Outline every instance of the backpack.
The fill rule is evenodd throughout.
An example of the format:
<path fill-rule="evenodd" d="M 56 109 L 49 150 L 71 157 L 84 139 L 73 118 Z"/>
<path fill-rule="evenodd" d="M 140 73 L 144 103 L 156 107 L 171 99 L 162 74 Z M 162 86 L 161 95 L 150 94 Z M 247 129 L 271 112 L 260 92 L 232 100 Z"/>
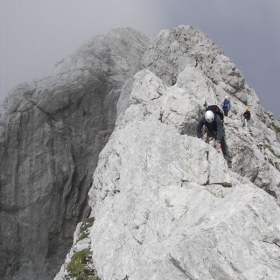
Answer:
<path fill-rule="evenodd" d="M 210 105 L 206 107 L 206 111 L 210 111 L 209 110 L 213 112 L 215 114 L 219 115 L 219 116 L 222 122 L 224 119 L 224 115 L 221 109 L 216 105 Z"/>

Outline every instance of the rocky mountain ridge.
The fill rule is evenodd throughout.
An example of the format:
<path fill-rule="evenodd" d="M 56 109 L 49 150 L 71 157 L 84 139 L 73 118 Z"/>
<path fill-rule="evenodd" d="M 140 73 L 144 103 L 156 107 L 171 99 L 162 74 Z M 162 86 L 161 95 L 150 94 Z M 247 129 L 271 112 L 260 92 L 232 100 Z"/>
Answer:
<path fill-rule="evenodd" d="M 89 193 L 91 212 L 94 222 L 85 239 L 79 240 L 80 224 L 77 228 L 76 238 L 63 266 L 55 280 L 67 279 L 73 272 L 70 266 L 78 252 L 88 250 L 91 262 L 87 264 L 100 279 L 277 279 L 279 274 L 280 241 L 279 198 L 279 142 L 277 138 L 279 123 L 261 107 L 254 91 L 246 83 L 241 73 L 220 51 L 211 58 L 212 48 L 218 50 L 205 35 L 185 25 L 176 29 L 163 31 L 153 39 L 144 56 L 146 69 L 136 74 L 133 79 L 125 84 L 118 105 L 119 111 L 115 129 L 99 157 L 99 162 L 94 174 L 93 184 Z M 229 117 L 225 119 L 225 129 L 229 148 L 233 158 L 233 168 L 229 170 L 222 155 L 213 148 L 195 137 L 195 126 L 199 117 L 203 115 L 205 102 L 209 104 L 220 104 L 229 93 L 233 109 Z M 242 128 L 240 116 L 247 105 L 252 111 L 252 121 L 249 128 Z M 189 43 L 188 49 L 197 60 L 187 59 L 180 62 L 182 48 L 176 40 Z M 171 60 L 176 62 L 173 67 L 168 67 Z M 192 41 L 197 52 L 192 51 Z M 200 38 L 197 46 L 196 36 Z M 216 74 L 210 72 L 215 68 Z"/>
<path fill-rule="evenodd" d="M 163 31 L 150 40 L 132 29 L 119 29 L 86 44 L 76 53 L 57 64 L 53 77 L 46 79 L 41 87 L 26 84 L 15 89 L 5 104 L 6 115 L 1 117 L 1 166 L 6 166 L 1 173 L 1 223 L 8 225 L 0 240 L 12 240 L 9 235 L 20 242 L 10 249 L 1 241 L 1 258 L 3 274 L 9 279 L 51 279 L 69 245 L 75 224 L 89 214 L 95 222 L 86 229 L 86 235 L 82 234 L 82 223 L 77 226 L 73 247 L 55 279 L 69 279 L 73 272 L 73 257 L 83 253 L 87 253 L 85 269 L 103 279 L 276 279 L 279 273 L 280 243 L 279 197 L 280 177 L 280 150 L 279 137 L 280 123 L 260 105 L 256 93 L 246 83 L 242 74 L 214 43 L 204 34 L 187 25 Z M 229 148 L 233 158 L 233 169 L 228 169 L 222 155 L 195 137 L 195 125 L 204 112 L 204 104 L 221 104 L 225 96 L 229 94 L 232 106 L 229 118 L 225 118 L 225 129 Z M 252 118 L 249 129 L 241 127 L 240 116 L 246 106 L 250 107 Z M 31 255 L 30 240 L 40 250 L 39 257 Z M 16 207 L 23 189 L 28 202 L 22 200 L 23 207 Z M 89 194 L 90 210 L 87 206 L 87 194 L 94 170 L 93 182 Z M 38 119 L 38 112 L 43 114 L 47 119 Z M 45 237 L 35 243 L 37 235 Z M 48 148 L 42 155 L 42 145 Z M 47 228 L 41 219 L 49 222 Z M 16 255 L 20 250 L 26 254 Z"/>

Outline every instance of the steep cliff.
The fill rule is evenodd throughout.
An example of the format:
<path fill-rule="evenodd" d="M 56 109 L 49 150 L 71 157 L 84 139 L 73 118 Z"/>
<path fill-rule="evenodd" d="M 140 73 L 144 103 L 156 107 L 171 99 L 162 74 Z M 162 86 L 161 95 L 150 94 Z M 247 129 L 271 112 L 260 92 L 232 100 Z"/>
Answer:
<path fill-rule="evenodd" d="M 153 40 L 142 58 L 145 68 L 125 83 L 117 105 L 118 115 L 115 128 L 108 142 L 100 154 L 89 195 L 91 223 L 78 224 L 73 245 L 64 264 L 55 279 L 71 279 L 78 273 L 76 265 L 80 262 L 80 272 L 102 280 L 122 279 L 137 280 L 158 279 L 243 279 L 279 279 L 280 269 L 280 147 L 279 140 L 280 122 L 274 120 L 272 115 L 260 106 L 258 98 L 253 89 L 247 85 L 242 74 L 214 43 L 204 34 L 188 26 L 181 26 L 175 29 L 161 31 Z M 225 131 L 233 165 L 232 169 L 228 168 L 222 154 L 195 136 L 195 125 L 204 112 L 204 104 L 221 104 L 226 94 L 230 96 L 232 107 L 229 117 L 225 117 Z M 242 127 L 240 117 L 247 105 L 251 109 L 252 119 L 248 128 Z M 87 256 L 79 259 L 82 254 Z"/>
<path fill-rule="evenodd" d="M 52 76 L 37 79 L 29 83 L 21 84 L 12 90 L 3 105 L 1 116 L 0 137 L 1 183 L 0 206 L 0 271 L 1 279 L 52 279 L 58 271 L 73 240 L 73 233 L 78 222 L 88 216 L 90 210 L 88 204 L 88 192 L 92 182 L 92 175 L 97 164 L 99 154 L 106 143 L 114 127 L 116 116 L 116 104 L 124 82 L 141 69 L 141 60 L 149 42 L 147 37 L 131 29 L 118 29 L 108 32 L 107 36 L 97 36 L 81 47 L 77 52 L 57 63 Z"/>

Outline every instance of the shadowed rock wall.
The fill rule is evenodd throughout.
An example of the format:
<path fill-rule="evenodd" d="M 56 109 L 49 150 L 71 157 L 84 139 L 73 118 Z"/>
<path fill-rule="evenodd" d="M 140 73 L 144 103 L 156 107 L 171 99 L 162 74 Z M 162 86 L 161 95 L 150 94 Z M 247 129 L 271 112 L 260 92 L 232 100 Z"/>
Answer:
<path fill-rule="evenodd" d="M 97 36 L 81 47 L 77 52 L 57 63 L 53 76 L 37 79 L 32 82 L 19 85 L 11 91 L 3 106 L 0 131 L 1 188 L 0 221 L 1 225 L 0 238 L 0 274 L 3 279 L 52 279 L 59 268 L 72 241 L 74 231 L 78 222 L 89 214 L 87 196 L 92 180 L 92 175 L 97 164 L 99 153 L 107 142 L 114 127 L 116 116 L 116 105 L 121 88 L 125 81 L 141 69 L 141 58 L 147 47 L 148 39 L 143 35 L 131 29 L 118 29 L 109 32 L 106 36 Z"/>

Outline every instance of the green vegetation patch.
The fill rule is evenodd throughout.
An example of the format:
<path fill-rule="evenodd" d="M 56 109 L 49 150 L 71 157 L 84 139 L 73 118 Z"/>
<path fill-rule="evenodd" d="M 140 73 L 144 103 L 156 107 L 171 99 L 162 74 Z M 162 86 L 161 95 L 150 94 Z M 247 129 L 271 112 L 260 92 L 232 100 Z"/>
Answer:
<path fill-rule="evenodd" d="M 78 280 L 101 280 L 96 275 L 95 270 L 90 268 L 88 264 L 92 264 L 91 256 L 91 252 L 88 250 L 81 250 L 83 251 L 76 252 L 72 257 L 71 262 L 67 265 L 67 270 L 69 274 L 72 278 L 76 278 Z"/>
<path fill-rule="evenodd" d="M 83 222 L 80 229 L 80 237 L 79 235 L 78 241 L 82 240 L 88 237 L 89 235 L 89 230 L 92 226 L 94 222 L 94 217 L 90 217 L 92 218 L 89 218 L 83 221 Z"/>
<path fill-rule="evenodd" d="M 273 122 L 272 125 L 276 133 L 280 133 L 280 127 L 276 126 Z"/>
<path fill-rule="evenodd" d="M 275 167 L 278 171 L 280 171 L 280 167 L 278 163 L 276 162 L 274 162 L 270 159 L 268 160 L 271 165 Z"/>
<path fill-rule="evenodd" d="M 271 146 L 266 144 L 265 147 L 270 150 L 270 151 L 275 157 L 280 158 L 280 156 L 277 155 L 274 151 Z"/>

